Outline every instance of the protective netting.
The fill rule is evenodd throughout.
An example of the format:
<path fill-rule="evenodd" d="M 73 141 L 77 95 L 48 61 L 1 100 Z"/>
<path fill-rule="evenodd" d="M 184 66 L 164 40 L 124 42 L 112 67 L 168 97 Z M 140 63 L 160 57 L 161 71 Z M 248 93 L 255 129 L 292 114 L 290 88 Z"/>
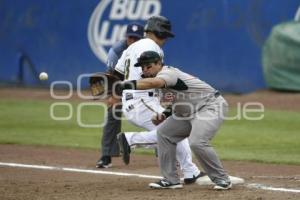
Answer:
<path fill-rule="evenodd" d="M 293 21 L 280 24 L 274 27 L 271 33 L 264 46 L 262 59 L 264 72 L 264 76 L 268 87 L 276 89 L 285 90 L 300 91 L 300 22 Z"/>

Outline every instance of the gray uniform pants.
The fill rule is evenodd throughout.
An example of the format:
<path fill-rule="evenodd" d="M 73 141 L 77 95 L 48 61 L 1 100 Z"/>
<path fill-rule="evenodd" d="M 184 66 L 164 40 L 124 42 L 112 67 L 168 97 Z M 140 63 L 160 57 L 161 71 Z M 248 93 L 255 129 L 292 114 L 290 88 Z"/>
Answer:
<path fill-rule="evenodd" d="M 117 134 L 121 132 L 121 120 L 119 120 L 122 114 L 121 109 L 122 111 L 122 105 L 116 105 L 115 109 L 113 109 L 113 106 L 108 108 L 107 113 L 107 122 L 104 128 L 103 129 L 102 142 L 101 140 L 102 146 L 102 156 L 119 156 L 119 147 L 117 141 Z M 114 115 L 115 117 L 116 115 L 119 119 L 115 119 Z"/>
<path fill-rule="evenodd" d="M 213 182 L 217 182 L 221 180 L 229 181 L 229 179 L 215 151 L 209 142 L 214 136 L 223 122 L 223 116 L 228 112 L 228 106 L 224 98 L 220 96 L 199 111 L 195 113 L 188 119 L 177 118 L 176 116 L 171 116 L 158 128 L 158 151 L 161 173 L 167 180 L 174 184 L 180 181 L 177 173 L 176 162 L 176 147 L 177 143 L 187 137 L 189 137 L 190 146 L 196 157 L 203 168 Z"/>

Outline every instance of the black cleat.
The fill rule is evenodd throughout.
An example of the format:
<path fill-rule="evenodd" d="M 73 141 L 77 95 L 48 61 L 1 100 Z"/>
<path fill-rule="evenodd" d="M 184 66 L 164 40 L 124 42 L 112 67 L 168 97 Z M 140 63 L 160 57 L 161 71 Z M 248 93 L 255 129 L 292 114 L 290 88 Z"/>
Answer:
<path fill-rule="evenodd" d="M 126 165 L 128 165 L 130 161 L 130 157 L 131 149 L 127 141 L 124 133 L 119 133 L 117 136 L 119 146 L 121 155 L 122 155 L 123 161 Z"/>
<path fill-rule="evenodd" d="M 173 184 L 166 180 L 167 179 L 163 179 L 155 183 L 150 183 L 149 186 L 150 188 L 157 189 L 179 189 L 183 188 L 183 185 L 181 183 Z"/>
<path fill-rule="evenodd" d="M 192 184 L 196 182 L 198 178 L 203 177 L 207 175 L 206 173 L 201 171 L 199 174 L 200 175 L 194 176 L 192 177 L 194 178 L 185 178 L 184 181 L 185 184 Z"/>
<path fill-rule="evenodd" d="M 228 190 L 232 188 L 232 184 L 230 180 L 226 181 L 222 180 L 214 183 L 216 184 L 214 187 L 215 190 Z"/>
<path fill-rule="evenodd" d="M 96 168 L 108 168 L 112 167 L 111 158 L 110 156 L 102 156 L 96 163 Z"/>

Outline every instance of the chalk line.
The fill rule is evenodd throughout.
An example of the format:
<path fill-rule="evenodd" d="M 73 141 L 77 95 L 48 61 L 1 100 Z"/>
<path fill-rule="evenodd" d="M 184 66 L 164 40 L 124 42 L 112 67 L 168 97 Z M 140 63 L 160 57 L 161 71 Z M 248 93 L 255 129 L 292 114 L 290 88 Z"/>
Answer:
<path fill-rule="evenodd" d="M 163 177 L 157 176 L 146 175 L 140 174 L 128 173 L 118 172 L 106 171 L 100 170 L 96 170 L 80 169 L 76 168 L 58 167 L 53 166 L 37 165 L 22 164 L 16 163 L 6 163 L 0 162 L 0 166 L 7 166 L 11 167 L 28 168 L 34 169 L 51 170 L 61 171 L 76 172 L 82 173 L 99 174 L 112 175 L 123 176 L 127 176 L 143 178 L 156 179 L 160 179 Z"/>
<path fill-rule="evenodd" d="M 34 169 L 49 170 L 58 171 L 75 172 L 82 173 L 99 174 L 112 175 L 121 176 L 134 177 L 152 179 L 160 179 L 163 177 L 159 176 L 156 176 L 140 174 L 131 173 L 117 172 L 98 170 L 81 169 L 77 168 L 59 167 L 54 166 L 38 165 L 34 165 L 15 163 L 8 163 L 0 162 L 0 166 L 12 167 L 27 168 Z M 248 184 L 244 185 L 248 188 L 266 190 L 284 192 L 296 193 L 300 193 L 299 189 L 278 188 L 277 188 L 257 183 L 250 183 L 252 184 Z M 241 178 L 235 177 L 239 179 Z"/>

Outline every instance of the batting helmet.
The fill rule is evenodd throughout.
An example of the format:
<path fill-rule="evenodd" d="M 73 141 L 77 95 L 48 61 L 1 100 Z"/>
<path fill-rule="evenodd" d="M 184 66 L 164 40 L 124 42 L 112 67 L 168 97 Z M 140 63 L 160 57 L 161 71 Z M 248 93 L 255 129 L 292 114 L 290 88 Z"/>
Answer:
<path fill-rule="evenodd" d="M 146 33 L 147 32 L 153 32 L 157 37 L 165 39 L 166 38 L 170 37 L 174 37 L 175 36 L 174 33 L 171 32 L 171 23 L 166 17 L 160 16 L 153 16 L 148 19 L 144 29 Z"/>

